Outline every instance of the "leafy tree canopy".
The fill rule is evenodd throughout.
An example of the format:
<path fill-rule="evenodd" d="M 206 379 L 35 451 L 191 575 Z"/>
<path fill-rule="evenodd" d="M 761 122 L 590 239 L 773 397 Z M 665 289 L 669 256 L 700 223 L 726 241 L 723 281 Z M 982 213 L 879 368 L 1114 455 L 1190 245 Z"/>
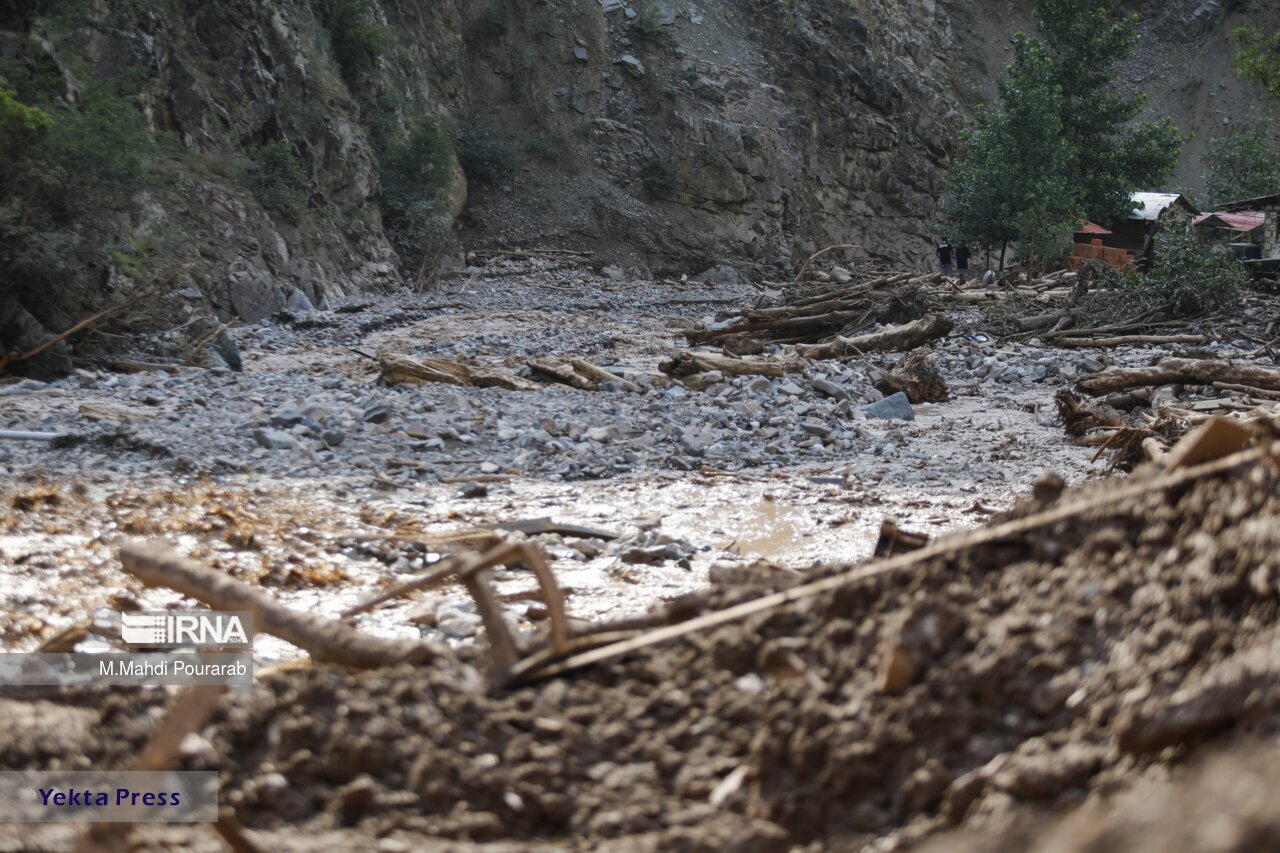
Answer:
<path fill-rule="evenodd" d="M 1280 191 L 1280 151 L 1270 141 L 1270 123 L 1263 120 L 1248 130 L 1228 137 L 1211 139 L 1203 161 L 1205 166 L 1204 181 L 1210 200 L 1214 204 L 1266 195 Z"/>
<path fill-rule="evenodd" d="M 1261 31 L 1248 27 L 1240 27 L 1234 33 L 1234 38 L 1241 48 L 1235 57 L 1237 73 L 1241 78 L 1261 85 L 1268 97 L 1274 101 L 1280 101 L 1280 31 L 1266 37 Z"/>
<path fill-rule="evenodd" d="M 999 78 L 1000 101 L 992 111 L 981 111 L 948 187 L 953 199 L 949 213 L 959 238 L 989 244 L 1016 241 L 1045 258 L 1064 243 L 1077 219 L 1084 217 L 1105 222 L 1128 211 L 1131 192 L 1163 183 L 1177 161 L 1181 138 L 1171 121 L 1135 122 L 1146 100 L 1143 95 L 1125 96 L 1111 86 L 1115 65 L 1129 54 L 1137 40 L 1136 19 L 1116 17 L 1117 0 L 1037 0 L 1034 11 L 1038 36 L 1015 35 L 1013 60 Z"/>

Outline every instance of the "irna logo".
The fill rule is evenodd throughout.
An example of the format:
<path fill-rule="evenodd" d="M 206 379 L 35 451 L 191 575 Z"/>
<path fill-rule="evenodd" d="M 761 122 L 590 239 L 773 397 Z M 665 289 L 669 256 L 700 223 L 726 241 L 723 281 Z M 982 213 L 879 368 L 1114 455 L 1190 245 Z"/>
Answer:
<path fill-rule="evenodd" d="M 166 612 L 121 612 L 122 638 L 129 645 L 150 646 L 250 646 L 251 614 L 247 612 Z"/>

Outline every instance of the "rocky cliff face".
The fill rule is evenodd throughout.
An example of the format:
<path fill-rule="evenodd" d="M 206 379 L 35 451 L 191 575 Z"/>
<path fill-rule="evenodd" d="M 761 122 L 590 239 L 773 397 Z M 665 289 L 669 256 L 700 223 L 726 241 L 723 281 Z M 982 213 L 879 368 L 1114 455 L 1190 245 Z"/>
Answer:
<path fill-rule="evenodd" d="M 990 89 L 1009 32 L 1025 19 L 1024 4 L 886 0 L 550 0 L 234 0 L 209 4 L 200 0 L 13 0 L 0 7 L 0 86 L 43 80 L 35 90 L 57 107 L 75 106 L 91 80 L 115 81 L 155 142 L 146 180 L 121 200 L 86 261 L 54 278 L 35 271 L 0 284 L 9 300 L 51 328 L 128 293 L 144 280 L 157 282 L 151 328 L 157 350 L 175 350 L 233 317 L 254 322 L 289 307 L 299 311 L 345 294 L 420 282 L 459 255 L 461 245 L 567 245 L 666 272 L 733 260 L 785 266 L 820 246 L 844 242 L 909 265 L 927 263 L 946 172 L 969 107 Z M 453 150 L 439 152 L 430 228 L 404 233 L 411 214 L 387 212 L 386 153 L 428 125 L 458 140 L 465 177 Z M 1239 17 L 1210 3 L 1210 13 L 1187 12 L 1211 42 Z M 1157 38 L 1185 37 L 1163 8 L 1147 12 Z M 0 340 L 11 351 L 30 341 Z"/>

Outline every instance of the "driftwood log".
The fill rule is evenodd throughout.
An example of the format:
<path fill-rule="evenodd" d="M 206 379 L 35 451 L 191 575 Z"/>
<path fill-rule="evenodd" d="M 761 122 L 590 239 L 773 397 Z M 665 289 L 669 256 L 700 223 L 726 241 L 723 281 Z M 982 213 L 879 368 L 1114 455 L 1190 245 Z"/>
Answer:
<path fill-rule="evenodd" d="M 1077 384 L 1081 391 L 1092 396 L 1099 396 L 1136 387 L 1175 384 L 1212 385 L 1219 382 L 1237 385 L 1244 385 L 1266 391 L 1280 391 L 1280 369 L 1249 365 L 1239 365 L 1224 361 L 1165 358 L 1154 367 L 1110 370 L 1080 380 Z"/>
<path fill-rule="evenodd" d="M 635 383 L 617 376 L 600 367 L 582 359 L 573 358 L 569 362 L 576 372 L 599 386 L 606 382 L 616 383 L 622 390 L 630 392 L 638 391 L 639 387 Z"/>
<path fill-rule="evenodd" d="M 597 382 L 578 372 L 572 365 L 548 358 L 529 359 L 527 363 L 534 375 L 542 377 L 555 383 L 564 384 L 581 390 L 592 391 L 597 390 Z"/>
<path fill-rule="evenodd" d="M 685 350 L 677 353 L 672 357 L 661 361 L 658 368 L 664 373 L 674 376 L 688 376 L 713 370 L 717 370 L 727 375 L 760 375 L 780 378 L 788 373 L 798 373 L 803 371 L 805 364 L 801 359 L 787 358 L 755 359 L 739 358 Z"/>
<path fill-rule="evenodd" d="M 1203 335 L 1127 335 L 1095 338 L 1065 337 L 1055 341 L 1056 346 L 1071 348 L 1085 348 L 1094 347 L 1101 348 L 1123 346 L 1177 344 L 1206 344 L 1212 339 Z"/>
<path fill-rule="evenodd" d="M 461 386 L 498 387 L 510 390 L 530 390 L 538 388 L 537 384 L 511 374 L 477 367 L 454 361 L 434 358 L 418 359 L 399 354 L 381 354 L 378 359 L 382 372 L 382 380 L 388 385 L 402 382 L 447 384 Z"/>
<path fill-rule="evenodd" d="M 943 314 L 927 314 L 919 320 L 898 326 L 891 326 L 880 331 L 848 338 L 839 336 L 833 341 L 821 344 L 796 347 L 800 354 L 811 359 L 842 359 L 860 356 L 867 351 L 907 351 L 944 336 L 952 331 L 953 323 Z"/>
<path fill-rule="evenodd" d="M 128 543 L 119 550 L 124 569 L 148 586 L 170 588 L 204 603 L 214 610 L 252 612 L 254 630 L 276 636 L 310 653 L 313 659 L 359 668 L 376 668 L 403 663 L 421 664 L 437 659 L 452 659 L 448 649 L 419 641 L 377 638 L 357 631 L 348 625 L 288 608 L 258 589 L 174 552 L 163 546 L 144 543 Z"/>

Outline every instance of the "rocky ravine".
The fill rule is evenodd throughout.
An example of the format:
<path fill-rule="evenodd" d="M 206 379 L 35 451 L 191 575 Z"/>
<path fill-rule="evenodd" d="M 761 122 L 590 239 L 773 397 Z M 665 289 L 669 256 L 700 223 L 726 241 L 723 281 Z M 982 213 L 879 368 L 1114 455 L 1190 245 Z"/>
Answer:
<path fill-rule="evenodd" d="M 479 130 L 507 146 L 509 170 L 481 181 L 448 164 L 450 187 L 438 205 L 445 227 L 431 262 L 444 270 L 457 263 L 458 244 L 590 247 L 630 266 L 664 270 L 719 261 L 788 267 L 820 245 L 849 242 L 904 264 L 928 261 L 946 171 L 967 116 L 1003 64 L 1009 33 L 1028 26 L 1023 7 L 1003 2 L 712 0 L 629 4 L 618 0 L 409 4 L 370 0 L 108 3 L 87 0 L 65 14 L 42 16 L 24 3 L 0 11 L 0 86 L 35 75 L 62 100 L 75 102 L 88 80 L 128 81 L 127 96 L 161 146 L 149 180 L 109 223 L 110 239 L 84 268 L 8 281 L 0 298 L 0 345 L 13 352 L 29 349 L 44 334 L 130 294 L 140 281 L 160 273 L 166 286 L 127 327 L 150 333 L 143 343 L 156 352 L 181 354 L 228 318 L 255 322 L 285 307 L 323 306 L 354 293 L 389 289 L 425 270 L 403 268 L 384 226 L 380 155 L 431 119 L 458 135 Z M 1224 4 L 1142 5 L 1147 41 L 1126 78 L 1158 89 L 1152 108 L 1195 114 L 1194 130 L 1214 131 L 1249 112 L 1249 103 L 1229 93 L 1230 69 L 1218 62 L 1204 86 L 1178 86 L 1180 68 L 1226 52 L 1225 33 L 1244 18 Z M 265 205 L 253 189 L 253 173 L 269 145 L 285 146 L 304 174 L 302 212 L 291 216 Z M 101 334 L 79 342 L 82 350 L 120 345 Z M 1198 167 L 1184 164 L 1182 182 Z"/>

